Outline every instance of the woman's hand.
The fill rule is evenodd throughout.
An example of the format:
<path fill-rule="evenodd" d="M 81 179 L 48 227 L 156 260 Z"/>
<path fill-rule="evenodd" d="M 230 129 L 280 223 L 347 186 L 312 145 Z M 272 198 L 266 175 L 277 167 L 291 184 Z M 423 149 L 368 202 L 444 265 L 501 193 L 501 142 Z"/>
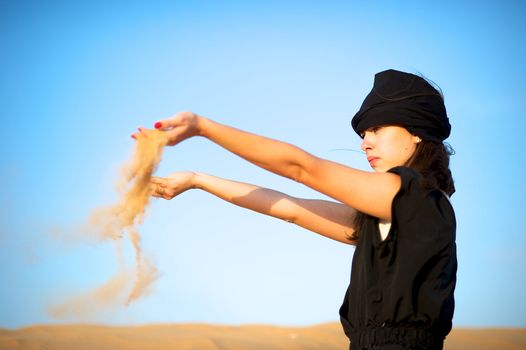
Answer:
<path fill-rule="evenodd" d="M 176 172 L 164 178 L 160 177 L 152 177 L 150 183 L 151 188 L 152 196 L 159 197 L 169 200 L 179 195 L 187 190 L 195 187 L 195 180 L 196 174 L 193 172 Z"/>
<path fill-rule="evenodd" d="M 159 121 L 155 123 L 155 129 L 166 131 L 169 137 L 168 146 L 173 146 L 188 138 L 200 135 L 200 122 L 201 117 L 194 113 L 190 112 L 180 112 L 171 118 Z"/>

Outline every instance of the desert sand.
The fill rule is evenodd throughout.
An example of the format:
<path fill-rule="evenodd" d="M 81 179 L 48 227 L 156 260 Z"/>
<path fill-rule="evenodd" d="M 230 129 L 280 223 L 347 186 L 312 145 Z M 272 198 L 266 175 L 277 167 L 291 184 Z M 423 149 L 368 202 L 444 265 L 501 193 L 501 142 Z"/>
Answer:
<path fill-rule="evenodd" d="M 89 349 L 102 350 L 129 349 L 137 350 L 141 349 L 158 350 L 170 349 L 185 350 L 229 350 L 252 349 L 258 350 L 291 349 L 321 349 L 328 350 L 335 349 L 344 350 L 348 349 L 348 342 L 338 322 L 307 327 L 280 327 L 265 325 L 250 325 L 234 326 L 195 324 L 158 324 L 137 326 L 67 325 L 39 325 L 12 330 L 0 329 L 0 350 L 27 349 L 60 350 L 64 349 L 81 350 Z M 526 329 L 454 329 L 448 337 L 445 347 L 446 350 L 468 350 L 472 349 L 487 350 L 512 350 L 526 349 Z"/>

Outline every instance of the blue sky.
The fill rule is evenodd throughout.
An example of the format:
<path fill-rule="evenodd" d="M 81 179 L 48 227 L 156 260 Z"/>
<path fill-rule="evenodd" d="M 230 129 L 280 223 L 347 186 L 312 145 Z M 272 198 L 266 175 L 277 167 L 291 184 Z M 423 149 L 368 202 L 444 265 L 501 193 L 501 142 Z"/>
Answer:
<path fill-rule="evenodd" d="M 389 68 L 424 74 L 443 88 L 453 130 L 448 142 L 457 150 L 451 165 L 458 192 L 451 198 L 457 212 L 459 265 L 454 326 L 526 326 L 526 273 L 526 231 L 523 225 L 525 158 L 523 152 L 525 123 L 523 103 L 526 99 L 526 49 L 524 44 L 526 5 L 518 1 L 444 1 L 435 3 L 378 1 L 260 1 L 86 2 L 1 0 L 0 5 L 0 89 L 2 104 L 0 219 L 0 327 L 18 327 L 38 323 L 73 322 L 77 319 L 55 320 L 46 313 L 47 306 L 64 296 L 92 288 L 107 280 L 117 269 L 112 244 L 68 244 L 51 238 L 49 230 L 70 227 L 85 220 L 92 208 L 113 203 L 116 197 L 114 186 L 120 165 L 130 158 L 133 143 L 129 135 L 140 125 L 148 126 L 181 110 L 190 110 L 236 127 L 293 143 L 319 156 L 368 170 L 363 154 L 339 149 L 359 149 L 360 139 L 353 133 L 349 122 L 372 85 L 374 73 Z M 338 320 L 337 312 L 348 282 L 353 249 L 293 226 L 227 204 L 207 194 L 193 190 L 169 202 L 153 201 L 141 230 L 144 248 L 162 273 L 149 296 L 128 307 L 102 314 L 89 321 L 113 324 L 135 324 L 157 322 L 268 323 L 283 325 L 305 325 Z M 203 139 L 193 139 L 167 151 L 157 173 L 162 176 L 178 170 L 195 170 L 274 188 L 296 196 L 323 198 L 320 194 L 252 166 Z"/>

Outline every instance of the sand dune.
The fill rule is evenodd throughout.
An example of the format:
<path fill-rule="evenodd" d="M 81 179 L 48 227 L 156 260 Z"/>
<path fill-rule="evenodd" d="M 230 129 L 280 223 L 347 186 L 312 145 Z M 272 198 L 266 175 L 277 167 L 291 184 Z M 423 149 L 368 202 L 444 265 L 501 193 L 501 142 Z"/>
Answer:
<path fill-rule="evenodd" d="M 128 349 L 133 350 L 145 349 L 154 350 L 174 349 L 181 350 L 231 350 L 252 349 L 259 350 L 332 349 L 347 350 L 348 343 L 338 322 L 307 327 L 278 327 L 263 325 L 226 326 L 218 325 L 190 324 L 160 324 L 122 327 L 91 325 L 50 325 L 34 326 L 13 330 L 0 330 L 0 350 L 23 349 L 62 350 L 64 349 L 81 350 L 87 349 L 104 350 Z M 526 349 L 526 329 L 455 329 L 447 339 L 445 349 L 450 350 L 468 350 L 472 349 L 489 350 L 512 350 Z"/>

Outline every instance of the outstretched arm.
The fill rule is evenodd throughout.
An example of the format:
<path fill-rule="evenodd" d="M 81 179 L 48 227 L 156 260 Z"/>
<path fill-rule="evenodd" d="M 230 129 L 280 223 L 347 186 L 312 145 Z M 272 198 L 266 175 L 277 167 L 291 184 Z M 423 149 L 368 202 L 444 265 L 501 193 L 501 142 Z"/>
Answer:
<path fill-rule="evenodd" d="M 241 157 L 261 167 L 279 175 L 284 176 L 304 184 L 357 210 L 382 219 L 391 220 L 391 203 L 401 184 L 399 176 L 391 173 L 373 173 L 359 170 L 337 163 L 316 157 L 290 144 L 242 131 L 213 121 L 190 112 L 182 112 L 169 119 L 156 123 L 156 127 L 167 131 L 170 136 L 170 145 L 174 145 L 192 136 L 203 136 Z"/>
<path fill-rule="evenodd" d="M 152 194 L 157 197 L 170 199 L 190 188 L 201 189 L 235 205 L 287 221 L 332 239 L 349 244 L 353 243 L 348 239 L 354 231 L 352 226 L 355 210 L 344 204 L 328 201 L 296 198 L 277 191 L 245 183 L 228 180 L 205 174 L 188 172 L 179 172 L 164 178 L 152 177 Z"/>

